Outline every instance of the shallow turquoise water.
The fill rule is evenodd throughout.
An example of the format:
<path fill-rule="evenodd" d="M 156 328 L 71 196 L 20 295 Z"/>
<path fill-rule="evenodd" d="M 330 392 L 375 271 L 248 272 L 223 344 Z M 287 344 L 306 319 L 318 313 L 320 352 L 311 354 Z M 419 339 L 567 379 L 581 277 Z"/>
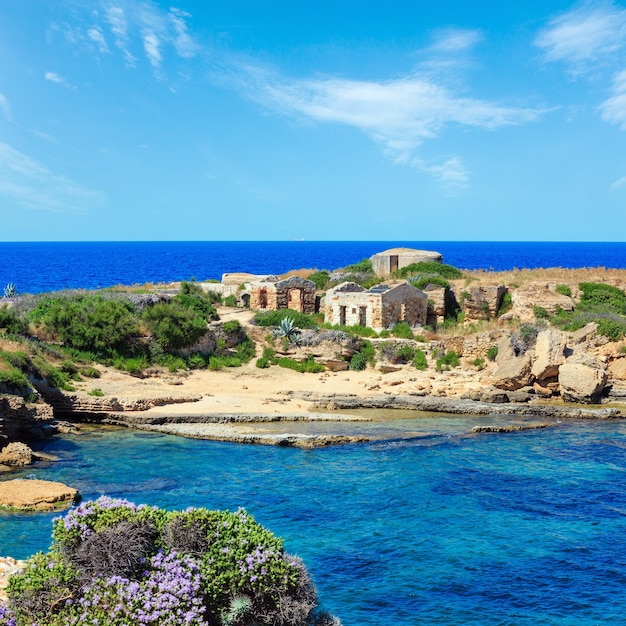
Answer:
<path fill-rule="evenodd" d="M 77 487 L 87 500 L 104 494 L 171 508 L 198 506 L 233 509 L 244 505 L 259 521 L 285 538 L 287 549 L 301 556 L 313 574 L 325 607 L 341 617 L 345 626 L 439 624 L 567 625 L 626 624 L 626 422 L 567 422 L 556 428 L 503 435 L 466 436 L 476 419 L 438 417 L 403 421 L 403 429 L 431 435 L 382 443 L 303 450 L 209 442 L 120 430 L 73 436 L 47 443 L 44 449 L 61 457 L 59 462 L 28 470 L 25 475 L 65 482 Z M 51 514 L 4 514 L 0 514 L 0 553 L 22 558 L 49 545 Z"/>

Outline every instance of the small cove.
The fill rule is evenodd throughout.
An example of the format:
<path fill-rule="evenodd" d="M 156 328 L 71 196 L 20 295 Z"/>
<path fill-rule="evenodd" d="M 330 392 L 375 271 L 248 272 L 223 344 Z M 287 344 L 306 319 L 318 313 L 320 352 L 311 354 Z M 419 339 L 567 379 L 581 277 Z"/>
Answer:
<path fill-rule="evenodd" d="M 105 494 L 173 509 L 195 506 L 233 510 L 241 505 L 285 540 L 287 549 L 302 556 L 313 574 L 325 606 L 341 617 L 345 626 L 391 624 L 574 624 L 623 623 L 623 589 L 626 582 L 626 565 L 621 547 L 626 526 L 626 423 L 622 421 L 568 422 L 549 429 L 497 435 L 469 435 L 472 426 L 494 419 L 443 415 L 414 417 L 397 412 L 377 424 L 392 440 L 309 450 L 212 442 L 120 429 L 95 430 L 50 441 L 42 449 L 59 457 L 57 462 L 29 468 L 20 475 L 61 481 L 79 488 L 86 500 Z M 52 514 L 0 513 L 1 553 L 22 558 L 49 546 Z M 366 424 L 341 424 L 341 429 L 367 428 Z"/>

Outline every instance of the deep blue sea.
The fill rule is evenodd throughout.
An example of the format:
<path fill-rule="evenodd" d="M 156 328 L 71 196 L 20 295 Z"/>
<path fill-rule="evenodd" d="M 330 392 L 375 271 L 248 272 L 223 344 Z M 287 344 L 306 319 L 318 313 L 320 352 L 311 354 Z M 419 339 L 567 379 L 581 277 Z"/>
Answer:
<path fill-rule="evenodd" d="M 325 607 L 340 616 L 345 626 L 484 625 L 626 625 L 626 422 L 566 422 L 555 428 L 500 435 L 468 435 L 475 423 L 494 423 L 490 418 L 414 417 L 396 423 L 397 428 L 428 433 L 422 437 L 312 450 L 230 444 L 120 430 L 64 437 L 46 444 L 44 449 L 59 456 L 58 462 L 25 470 L 22 475 L 62 481 L 77 487 L 88 500 L 104 494 L 176 509 L 197 506 L 224 509 L 247 508 L 259 521 L 284 538 L 288 550 L 301 556 L 313 575 Z M 0 513 L 0 552 L 23 558 L 49 545 L 52 514 Z"/>
<path fill-rule="evenodd" d="M 461 268 L 504 270 L 516 268 L 559 267 L 573 268 L 588 267 L 626 268 L 626 243 L 466 242 L 399 241 L 395 242 L 334 241 L 330 242 L 290 241 L 265 242 L 100 242 L 0 243 L 0 288 L 12 281 L 21 293 L 36 293 L 68 288 L 95 288 L 115 285 L 165 281 L 219 279 L 224 272 L 280 273 L 299 268 L 336 269 L 358 261 L 388 248 L 402 246 L 438 251 L 444 255 L 444 262 Z"/>
<path fill-rule="evenodd" d="M 487 625 L 516 626 L 626 624 L 626 421 L 564 422 L 555 428 L 500 435 L 469 435 L 472 426 L 502 419 L 398 414 L 387 427 L 398 431 L 394 441 L 307 450 L 210 442 L 123 430 L 108 430 L 58 438 L 44 444 L 43 449 L 58 456 L 59 461 L 29 468 L 18 475 L 62 481 L 78 488 L 87 500 L 104 494 L 174 509 L 190 506 L 249 510 L 258 520 L 285 539 L 287 549 L 301 556 L 314 576 L 324 605 L 342 619 L 344 626 Z M 540 243 L 376 242 L 158 242 L 146 243 L 1 243 L 0 286 L 13 281 L 21 293 L 158 281 L 216 278 L 228 271 L 280 273 L 297 267 L 338 268 L 387 248 L 402 245 L 441 251 L 445 262 L 464 268 L 507 269 L 518 267 L 626 267 L 626 244 Z M 49 546 L 52 514 L 0 513 L 0 554 L 24 557 Z"/>

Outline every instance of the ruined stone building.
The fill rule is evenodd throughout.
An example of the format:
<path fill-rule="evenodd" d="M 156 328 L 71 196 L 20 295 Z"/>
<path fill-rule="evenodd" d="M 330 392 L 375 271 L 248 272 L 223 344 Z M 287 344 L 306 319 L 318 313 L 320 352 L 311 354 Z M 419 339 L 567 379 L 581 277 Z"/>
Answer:
<path fill-rule="evenodd" d="M 375 254 L 370 257 L 374 273 L 378 276 L 383 277 L 388 277 L 395 271 L 412 264 L 420 262 L 442 262 L 443 258 L 440 253 L 433 251 L 418 250 L 409 248 L 394 248 Z"/>
<path fill-rule="evenodd" d="M 249 286 L 249 305 L 251 309 L 272 310 L 287 308 L 304 313 L 314 313 L 316 309 L 316 287 L 314 282 L 296 276 L 292 276 L 282 280 L 274 277 L 269 278 L 263 281 L 251 282 Z"/>
<path fill-rule="evenodd" d="M 327 323 L 343 325 L 357 325 L 370 327 L 378 332 L 399 322 L 406 322 L 412 327 L 426 323 L 428 300 L 427 295 L 422 291 L 417 289 L 404 280 L 393 284 L 385 284 L 377 285 L 368 290 L 356 283 L 350 282 L 345 282 L 327 291 L 325 298 L 325 318 Z"/>

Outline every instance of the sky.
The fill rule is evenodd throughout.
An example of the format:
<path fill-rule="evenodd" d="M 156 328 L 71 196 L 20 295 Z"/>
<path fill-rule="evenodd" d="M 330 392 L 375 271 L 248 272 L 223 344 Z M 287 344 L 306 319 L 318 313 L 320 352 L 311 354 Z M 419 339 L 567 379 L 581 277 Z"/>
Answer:
<path fill-rule="evenodd" d="M 299 2 L 244 0 L 1 0 L 0 5 L 0 241 L 201 240 L 546 241 L 623 241 L 626 230 L 626 2 L 416 0 Z"/>

